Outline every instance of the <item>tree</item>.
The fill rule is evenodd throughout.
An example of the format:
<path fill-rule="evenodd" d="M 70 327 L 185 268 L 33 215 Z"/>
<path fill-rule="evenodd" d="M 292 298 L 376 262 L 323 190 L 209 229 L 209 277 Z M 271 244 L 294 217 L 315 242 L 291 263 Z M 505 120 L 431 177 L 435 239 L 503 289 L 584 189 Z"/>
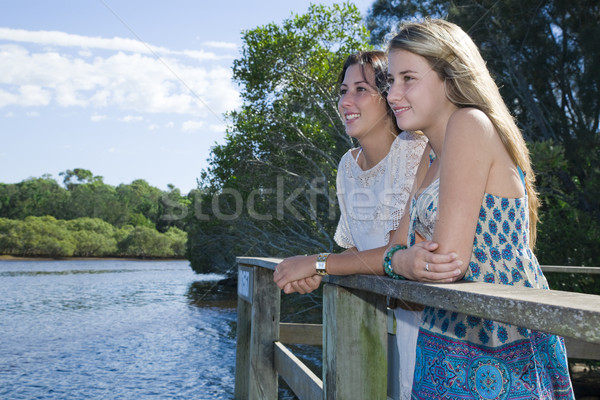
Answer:
<path fill-rule="evenodd" d="M 121 184 L 116 189 L 116 195 L 127 215 L 123 215 L 123 219 L 116 224 L 130 223 L 132 214 L 142 215 L 155 226 L 159 221 L 160 198 L 165 194 L 159 189 L 151 186 L 144 180 L 138 179 L 128 184 Z"/>
<path fill-rule="evenodd" d="M 186 253 L 187 233 L 184 231 L 176 227 L 170 227 L 164 235 L 168 238 L 172 252 L 172 256 L 180 258 L 184 257 Z"/>
<path fill-rule="evenodd" d="M 72 186 L 76 184 L 72 179 L 76 178 L 78 184 L 87 183 L 102 182 L 103 178 L 100 176 L 94 176 L 90 170 L 79 168 L 75 168 L 74 170 L 70 170 L 64 171 L 59 173 L 59 176 L 64 176 L 63 181 L 66 188 L 71 189 Z"/>
<path fill-rule="evenodd" d="M 104 256 L 115 255 L 117 251 L 117 243 L 114 237 L 114 227 L 110 224 L 98 218 L 85 218 L 65 221 L 65 225 L 71 233 L 72 238 L 75 248 L 73 255 L 83 257 L 100 257 Z"/>
<path fill-rule="evenodd" d="M 11 255 L 28 256 L 64 257 L 72 256 L 75 249 L 71 234 L 67 228 L 53 217 L 49 216 L 39 217 L 31 216 L 19 221 L 13 225 L 11 231 L 7 233 L 3 241 L 7 248 L 12 249 Z"/>
<path fill-rule="evenodd" d="M 66 188 L 61 187 L 49 174 L 39 178 L 31 178 L 16 184 L 0 184 L 0 254 L 27 256 L 75 256 L 98 257 L 103 256 L 184 257 L 187 234 L 180 229 L 169 227 L 180 223 L 176 221 L 159 227 L 167 233 L 162 234 L 157 230 L 163 210 L 161 202 L 165 196 L 185 209 L 189 200 L 181 196 L 180 191 L 172 186 L 168 194 L 151 186 L 145 180 L 136 180 L 129 185 L 121 184 L 117 188 L 103 183 L 102 178 L 95 176 L 88 170 L 77 169 L 64 172 Z"/>
<path fill-rule="evenodd" d="M 542 263 L 562 265 L 600 265 L 600 251 L 596 250 L 600 241 L 600 124 L 600 55 L 595 46 L 600 33 L 600 5 L 597 1 L 535 0 L 462 0 L 458 1 L 440 0 L 427 1 L 405 0 L 391 1 L 377 0 L 371 7 L 367 20 L 374 43 L 382 43 L 387 34 L 395 29 L 400 21 L 428 16 L 437 17 L 443 16 L 459 25 L 472 36 L 497 81 L 505 101 L 516 118 L 532 150 L 532 159 L 538 178 L 537 183 L 543 202 L 540 214 L 537 255 Z M 565 221 L 569 221 L 569 230 L 576 231 L 576 235 L 565 235 Z M 587 239 L 582 242 L 574 237 Z"/>
<path fill-rule="evenodd" d="M 154 229 L 139 226 L 132 229 L 126 238 L 118 243 L 119 251 L 122 256 L 145 258 L 154 257 L 172 257 L 174 254 L 172 247 L 171 249 L 169 238 L 163 234 L 161 234 Z"/>
<path fill-rule="evenodd" d="M 30 178 L 16 184 L 8 184 L 0 183 L 0 217 L 15 219 L 23 219 L 28 216 L 37 216 L 52 215 L 58 218 L 64 218 L 67 212 L 69 199 L 69 193 L 47 174 L 39 178 Z"/>
<path fill-rule="evenodd" d="M 243 32 L 242 57 L 234 61 L 233 77 L 242 88 L 242 109 L 227 114 L 230 122 L 225 144 L 214 147 L 209 169 L 202 176 L 199 189 L 189 194 L 193 212 L 187 216 L 189 237 L 188 256 L 195 270 L 204 271 L 215 267 L 228 268 L 233 265 L 235 255 L 245 254 L 279 256 L 333 248 L 333 231 L 337 218 L 334 186 L 337 161 L 352 144 L 344 131 L 337 109 L 337 77 L 347 56 L 359 49 L 369 49 L 367 32 L 361 23 L 361 16 L 354 5 L 346 4 L 329 7 L 312 5 L 306 14 L 293 16 L 279 25 L 273 23 Z"/>

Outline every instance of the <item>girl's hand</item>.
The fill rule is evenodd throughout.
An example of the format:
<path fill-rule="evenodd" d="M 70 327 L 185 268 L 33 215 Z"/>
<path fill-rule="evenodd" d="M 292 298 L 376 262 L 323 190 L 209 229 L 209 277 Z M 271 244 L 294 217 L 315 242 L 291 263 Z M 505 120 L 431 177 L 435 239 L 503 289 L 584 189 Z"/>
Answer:
<path fill-rule="evenodd" d="M 422 282 L 445 283 L 453 282 L 461 278 L 463 274 L 460 268 L 463 264 L 456 253 L 442 254 L 437 254 L 433 252 L 439 247 L 437 243 L 430 241 L 424 241 L 417 243 L 408 249 L 397 251 L 392 258 L 392 267 L 394 272 L 408 279 Z"/>
<path fill-rule="evenodd" d="M 310 255 L 308 256 L 297 256 L 286 258 L 276 266 L 273 276 L 274 281 L 280 289 L 285 289 L 287 284 L 309 278 L 316 274 L 316 265 L 317 255 Z M 302 289 L 303 283 L 300 287 L 298 283 L 295 288 Z"/>
<path fill-rule="evenodd" d="M 316 274 L 311 277 L 306 278 L 296 281 L 291 282 L 285 285 L 284 289 L 284 293 L 288 294 L 296 292 L 301 294 L 305 294 L 310 293 L 315 290 L 320 286 L 322 279 L 321 275 Z"/>

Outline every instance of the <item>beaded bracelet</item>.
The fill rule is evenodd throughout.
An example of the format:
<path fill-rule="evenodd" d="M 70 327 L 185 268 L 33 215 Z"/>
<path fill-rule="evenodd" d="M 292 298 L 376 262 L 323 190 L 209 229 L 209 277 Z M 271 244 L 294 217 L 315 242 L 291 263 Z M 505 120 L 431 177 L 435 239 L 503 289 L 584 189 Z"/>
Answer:
<path fill-rule="evenodd" d="M 384 270 L 387 275 L 395 279 L 406 279 L 406 278 L 394 272 L 391 263 L 392 258 L 394 253 L 399 250 L 407 249 L 407 247 L 403 245 L 395 245 L 387 252 L 384 258 L 383 265 Z"/>

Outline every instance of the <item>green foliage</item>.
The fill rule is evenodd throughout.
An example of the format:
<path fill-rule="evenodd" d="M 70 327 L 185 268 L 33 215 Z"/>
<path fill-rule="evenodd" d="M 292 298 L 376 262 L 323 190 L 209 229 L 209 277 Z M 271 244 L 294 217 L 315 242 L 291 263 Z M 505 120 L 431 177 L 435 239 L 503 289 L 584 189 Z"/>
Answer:
<path fill-rule="evenodd" d="M 186 255 L 187 234 L 186 232 L 176 227 L 172 227 L 164 234 L 169 241 L 169 245 L 171 249 L 172 257 L 182 258 Z"/>
<path fill-rule="evenodd" d="M 18 221 L 8 222 L 4 219 L 2 224 L 5 228 L 0 235 L 0 244 L 3 254 L 17 255 L 38 256 L 59 257 L 72 256 L 76 248 L 71 233 L 62 221 L 57 220 L 53 217 L 49 216 L 39 217 L 31 216 L 22 221 Z"/>
<path fill-rule="evenodd" d="M 102 177 L 94 176 L 90 171 L 79 168 L 63 172 L 65 189 L 48 175 L 38 178 L 31 178 L 16 184 L 0 184 L 0 254 L 24 256 L 66 257 L 70 256 L 93 257 L 115 256 L 120 257 L 184 257 L 187 234 L 180 228 L 184 228 L 182 218 L 170 218 L 172 210 L 163 204 L 163 199 L 168 198 L 177 204 L 189 202 L 176 188 L 172 187 L 170 192 L 164 192 L 151 186 L 144 180 L 137 180 L 128 185 L 122 184 L 115 188 L 103 183 Z"/>
<path fill-rule="evenodd" d="M 155 257 L 172 257 L 173 254 L 168 237 L 151 228 L 141 226 L 137 226 L 118 244 L 119 252 L 122 254 L 127 254 L 131 256 L 140 258 Z"/>
<path fill-rule="evenodd" d="M 78 168 L 60 173 L 64 177 L 65 189 L 48 175 L 38 178 L 31 178 L 16 184 L 8 184 L 0 183 L 0 218 L 23 219 L 29 216 L 42 216 L 49 215 L 58 219 L 99 218 L 117 227 L 127 224 L 154 226 L 165 232 L 168 228 L 162 220 L 164 214 L 171 211 L 162 204 L 163 198 L 168 197 L 174 201 L 185 201 L 178 189 L 172 188 L 171 192 L 165 192 L 149 185 L 145 180 L 136 180 L 129 184 L 122 184 L 116 187 L 103 183 L 102 177 L 93 175 L 90 171 Z"/>
<path fill-rule="evenodd" d="M 209 170 L 203 174 L 200 187 L 189 196 L 194 213 L 187 216 L 188 244 L 188 256 L 195 271 L 206 271 L 216 267 L 226 269 L 233 266 L 235 255 L 281 256 L 320 250 L 329 250 L 333 247 L 332 232 L 337 219 L 335 204 L 335 168 L 340 157 L 351 145 L 342 125 L 337 109 L 337 77 L 348 54 L 368 47 L 368 34 L 361 23 L 361 17 L 355 6 L 345 4 L 329 7 L 312 5 L 306 14 L 293 16 L 279 24 L 273 23 L 243 32 L 242 57 L 234 61 L 233 76 L 242 88 L 243 105 L 240 110 L 231 112 L 228 116 L 230 122 L 225 144 L 214 147 Z"/>
<path fill-rule="evenodd" d="M 72 220 L 58 220 L 51 216 L 37 217 L 31 216 L 21 220 L 13 220 L 0 218 L 0 254 L 33 257 L 68 257 L 72 256 L 83 257 L 104 257 L 169 258 L 175 257 L 180 258 L 184 256 L 187 237 L 185 232 L 175 227 L 163 234 L 152 228 L 141 226 L 134 227 L 129 225 L 120 228 L 116 228 L 106 222 L 96 218 L 83 218 Z"/>
<path fill-rule="evenodd" d="M 28 216 L 36 216 L 51 215 L 60 219 L 65 218 L 68 212 L 69 192 L 63 188 L 54 180 L 48 176 L 44 176 L 40 178 L 31 178 L 23 181 L 17 184 L 8 184 L 0 183 L 0 217 L 14 219 L 23 219 Z"/>
<path fill-rule="evenodd" d="M 563 146 L 552 141 L 530 143 L 530 148 L 537 176 L 538 189 L 542 203 L 540 214 L 541 222 L 538 227 L 538 241 L 535 253 L 543 264 L 560 265 L 579 265 L 596 266 L 600 265 L 600 226 L 592 213 L 585 210 L 579 202 L 580 193 L 587 190 L 576 176 L 572 176 Z M 600 187 L 596 182 L 596 188 Z"/>
<path fill-rule="evenodd" d="M 128 224 L 134 226 L 141 226 L 150 228 L 154 228 L 154 224 L 145 216 L 141 213 L 133 213 L 129 215 L 129 217 Z"/>
<path fill-rule="evenodd" d="M 65 225 L 70 232 L 76 248 L 73 254 L 74 256 L 89 257 L 102 257 L 117 254 L 117 242 L 114 237 L 114 227 L 108 223 L 97 218 L 80 218 L 73 220 L 65 221 Z"/>

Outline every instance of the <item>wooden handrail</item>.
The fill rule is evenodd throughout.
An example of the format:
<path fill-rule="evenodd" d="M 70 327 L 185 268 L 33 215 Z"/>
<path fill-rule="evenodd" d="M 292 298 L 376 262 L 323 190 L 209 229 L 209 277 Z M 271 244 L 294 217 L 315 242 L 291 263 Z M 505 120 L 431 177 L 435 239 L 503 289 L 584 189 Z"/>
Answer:
<path fill-rule="evenodd" d="M 358 396 L 364 398 L 385 398 L 385 385 L 380 381 L 387 371 L 387 336 L 385 298 L 392 297 L 458 312 L 564 336 L 569 356 L 577 358 L 600 359 L 600 296 L 552 290 L 546 290 L 464 281 L 451 284 L 426 284 L 417 282 L 393 280 L 387 277 L 367 275 L 324 276 L 323 306 L 324 312 L 322 335 L 318 332 L 320 325 L 279 324 L 280 291 L 272 280 L 272 271 L 281 259 L 240 257 L 236 260 L 240 266 L 238 313 L 238 343 L 236 367 L 236 399 L 276 399 L 277 373 L 281 375 L 300 398 L 341 399 Z M 319 381 L 286 349 L 283 343 L 296 343 L 316 344 L 320 338 L 323 345 L 323 380 Z M 598 274 L 600 268 L 547 266 L 542 269 L 547 272 Z M 268 378 L 266 384 L 253 383 L 259 376 Z M 358 368 L 346 368 L 355 364 Z"/>

